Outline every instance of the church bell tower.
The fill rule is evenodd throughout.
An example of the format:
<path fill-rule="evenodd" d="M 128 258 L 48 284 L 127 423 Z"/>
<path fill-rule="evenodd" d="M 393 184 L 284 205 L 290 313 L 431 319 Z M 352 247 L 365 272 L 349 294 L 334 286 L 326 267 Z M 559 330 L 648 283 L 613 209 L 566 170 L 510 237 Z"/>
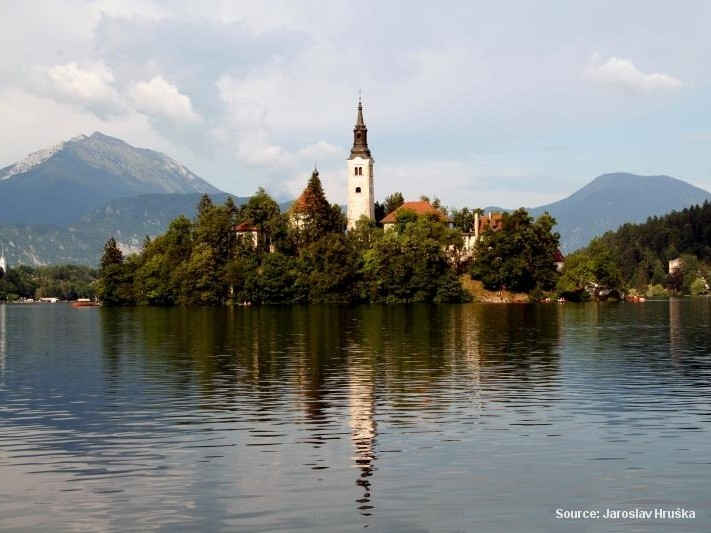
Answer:
<path fill-rule="evenodd" d="M 362 103 L 359 97 L 357 119 L 354 129 L 354 140 L 350 155 L 347 161 L 348 182 L 347 211 L 348 229 L 354 229 L 357 222 L 364 214 L 371 222 L 375 219 L 374 205 L 373 166 L 374 162 L 367 144 L 367 129 L 363 120 Z"/>

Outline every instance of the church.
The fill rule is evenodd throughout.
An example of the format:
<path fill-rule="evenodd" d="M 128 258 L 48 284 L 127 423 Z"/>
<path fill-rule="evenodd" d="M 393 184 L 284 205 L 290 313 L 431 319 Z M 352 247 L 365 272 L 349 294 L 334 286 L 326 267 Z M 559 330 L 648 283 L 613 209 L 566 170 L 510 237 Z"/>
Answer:
<path fill-rule="evenodd" d="M 367 143 L 367 128 L 364 122 L 362 103 L 359 98 L 356 124 L 353 131 L 353 145 L 347 163 L 347 181 L 348 185 L 347 202 L 347 226 L 349 230 L 355 228 L 356 222 L 363 216 L 372 221 L 375 219 L 374 202 L 374 178 L 373 173 L 374 161 Z"/>

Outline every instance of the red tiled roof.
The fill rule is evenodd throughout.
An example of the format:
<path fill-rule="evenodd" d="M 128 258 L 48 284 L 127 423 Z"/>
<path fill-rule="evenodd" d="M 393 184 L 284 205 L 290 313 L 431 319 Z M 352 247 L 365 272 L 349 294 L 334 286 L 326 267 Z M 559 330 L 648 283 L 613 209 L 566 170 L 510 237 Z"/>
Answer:
<path fill-rule="evenodd" d="M 440 210 L 434 207 L 428 201 L 415 201 L 413 202 L 406 202 L 381 220 L 381 224 L 392 224 L 396 222 L 397 213 L 403 210 L 408 210 L 413 212 L 418 215 L 436 214 L 441 221 L 445 222 L 449 221 L 448 217 Z"/>
<path fill-rule="evenodd" d="M 297 212 L 295 213 L 300 213 L 304 211 L 306 203 L 305 196 L 305 190 L 294 202 L 290 207 L 290 211 Z"/>
<path fill-rule="evenodd" d="M 245 222 L 240 224 L 233 229 L 237 232 L 251 232 L 258 231 L 258 228 L 255 226 Z"/>

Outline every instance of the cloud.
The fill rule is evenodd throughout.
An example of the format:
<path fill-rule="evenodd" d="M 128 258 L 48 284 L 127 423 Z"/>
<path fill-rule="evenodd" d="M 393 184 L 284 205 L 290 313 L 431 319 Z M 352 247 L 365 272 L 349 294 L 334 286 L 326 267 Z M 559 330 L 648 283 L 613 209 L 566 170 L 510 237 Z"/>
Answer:
<path fill-rule="evenodd" d="M 297 156 L 301 160 L 314 160 L 315 163 L 321 160 L 336 158 L 346 159 L 346 151 L 323 140 L 304 147 L 297 152 Z"/>
<path fill-rule="evenodd" d="M 637 92 L 674 91 L 682 89 L 685 85 L 682 81 L 667 74 L 661 73 L 646 74 L 639 70 L 630 59 L 625 59 L 613 56 L 602 64 L 599 55 L 595 54 L 591 62 L 585 69 L 587 77 L 595 83 L 602 85 L 614 86 Z"/>
<path fill-rule="evenodd" d="M 122 107 L 120 100 L 113 86 L 114 77 L 110 69 L 100 62 L 83 65 L 73 62 L 62 65 L 46 66 L 35 66 L 30 69 L 28 89 L 35 94 L 47 97 L 61 103 L 67 103 L 90 110 L 100 115 L 105 115 L 118 113 Z"/>
<path fill-rule="evenodd" d="M 180 93 L 176 87 L 166 81 L 160 76 L 155 76 L 149 81 L 136 82 L 128 91 L 128 95 L 132 103 L 138 111 L 153 115 L 165 117 L 177 122 L 186 123 L 200 122 L 200 117 L 193 109 L 190 98 Z"/>

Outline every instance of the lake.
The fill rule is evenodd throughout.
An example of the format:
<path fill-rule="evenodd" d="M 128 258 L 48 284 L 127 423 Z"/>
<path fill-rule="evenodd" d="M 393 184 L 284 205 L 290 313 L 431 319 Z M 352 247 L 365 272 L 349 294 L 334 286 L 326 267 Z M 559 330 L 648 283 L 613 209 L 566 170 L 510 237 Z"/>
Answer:
<path fill-rule="evenodd" d="M 705 298 L 607 304 L 575 304 L 250 307 L 230 309 L 74 308 L 66 304 L 0 305 L 0 531 L 339 531 L 436 532 L 481 531 L 711 531 L 711 303 Z"/>

